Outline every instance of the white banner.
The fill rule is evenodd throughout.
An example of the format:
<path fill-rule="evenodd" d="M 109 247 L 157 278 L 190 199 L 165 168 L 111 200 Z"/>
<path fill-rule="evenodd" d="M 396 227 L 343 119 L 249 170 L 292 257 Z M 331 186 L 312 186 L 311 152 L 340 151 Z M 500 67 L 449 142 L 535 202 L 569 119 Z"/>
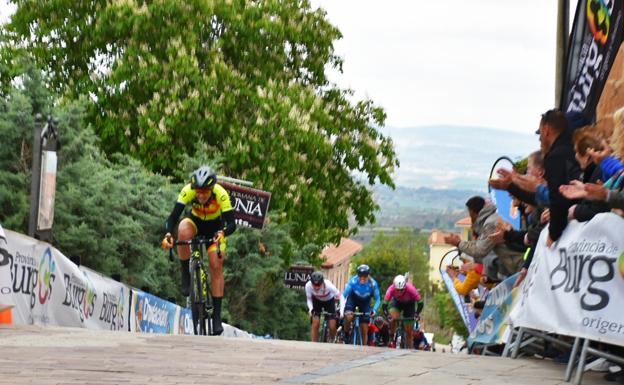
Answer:
<path fill-rule="evenodd" d="M 5 233 L 0 224 L 0 311 L 10 308 L 14 305 L 12 293 L 10 261 L 10 255 L 7 249 L 7 242 Z"/>
<path fill-rule="evenodd" d="M 515 327 L 520 326 L 624 346 L 624 251 L 624 219 L 612 213 L 606 213 L 595 216 L 590 222 L 580 223 L 574 220 L 570 223 L 557 243 L 550 249 L 546 247 L 547 229 L 542 231 L 535 255 L 526 278 L 521 287 L 521 293 L 510 315 L 510 319 Z"/>
<path fill-rule="evenodd" d="M 128 330 L 127 321 L 127 313 L 129 309 L 129 287 L 84 268 L 79 268 L 56 249 L 48 244 L 12 231 L 7 231 L 8 250 L 11 276 L 10 281 L 12 288 L 15 307 L 13 311 L 13 320 L 15 324 L 30 324 L 80 327 L 95 329 Z"/>

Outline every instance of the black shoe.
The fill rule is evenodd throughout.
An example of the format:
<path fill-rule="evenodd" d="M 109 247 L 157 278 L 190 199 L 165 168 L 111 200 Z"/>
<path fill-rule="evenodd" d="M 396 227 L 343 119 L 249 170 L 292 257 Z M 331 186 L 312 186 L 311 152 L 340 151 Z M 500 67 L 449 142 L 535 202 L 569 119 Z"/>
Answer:
<path fill-rule="evenodd" d="M 190 294 L 190 279 L 189 264 L 189 260 L 180 260 L 181 266 L 181 289 L 182 295 L 187 298 Z"/>
<path fill-rule="evenodd" d="M 212 335 L 213 335 L 217 336 L 222 334 L 224 330 L 222 324 L 220 316 L 214 315 L 213 313 L 212 320 Z"/>

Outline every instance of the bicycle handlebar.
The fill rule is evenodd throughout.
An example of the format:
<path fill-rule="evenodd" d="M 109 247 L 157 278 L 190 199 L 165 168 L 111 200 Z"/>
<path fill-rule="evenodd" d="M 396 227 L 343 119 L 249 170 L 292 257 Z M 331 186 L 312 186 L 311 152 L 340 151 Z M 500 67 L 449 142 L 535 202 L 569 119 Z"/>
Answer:
<path fill-rule="evenodd" d="M 204 244 L 208 245 L 213 243 L 217 241 L 218 237 L 216 236 L 208 238 L 203 236 L 197 236 L 189 240 L 173 240 L 172 246 L 186 245 L 191 246 L 198 246 Z M 173 246 L 169 250 L 169 257 L 170 261 L 174 261 L 174 257 Z M 220 247 L 217 247 L 217 253 L 220 259 L 221 255 Z"/>

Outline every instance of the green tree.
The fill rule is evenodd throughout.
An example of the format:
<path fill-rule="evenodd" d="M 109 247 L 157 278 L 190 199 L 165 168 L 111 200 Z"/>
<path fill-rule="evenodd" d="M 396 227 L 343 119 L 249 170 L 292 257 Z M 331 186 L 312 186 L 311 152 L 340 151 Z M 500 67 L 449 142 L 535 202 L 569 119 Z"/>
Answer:
<path fill-rule="evenodd" d="M 90 104 L 86 116 L 101 139 L 100 144 L 108 154 L 119 151 L 137 158 L 154 171 L 172 175 L 185 161 L 184 154 L 219 154 L 222 158 L 222 171 L 226 174 L 254 181 L 258 187 L 273 192 L 271 206 L 283 214 L 277 220 L 290 223 L 291 233 L 299 243 L 336 241 L 353 231 L 348 221 L 351 215 L 359 225 L 373 221 L 376 208 L 369 187 L 377 183 L 393 186 L 391 172 L 398 164 L 391 140 L 376 129 L 384 124 L 385 113 L 370 100 L 351 101 L 353 93 L 328 82 L 326 68 L 341 69 L 342 60 L 334 54 L 333 42 L 342 35 L 328 22 L 324 10 L 313 10 L 308 0 L 229 1 L 178 0 L 113 2 L 103 1 L 76 2 L 53 0 L 44 2 L 14 1 L 18 10 L 3 30 L 5 53 L 0 68 L 6 68 L 17 47 L 32 54 L 49 79 L 52 89 L 71 98 L 88 95 Z M 4 80 L 11 77 L 10 71 L 4 71 Z"/>
<path fill-rule="evenodd" d="M 393 278 L 398 274 L 410 273 L 410 280 L 425 296 L 429 291 L 429 271 L 427 239 L 426 235 L 416 232 L 412 229 L 401 228 L 397 234 L 389 235 L 382 232 L 378 234 L 365 246 L 363 250 L 354 260 L 355 264 L 368 264 L 371 268 L 373 277 L 377 280 L 381 288 L 385 289 L 392 284 Z"/>
<path fill-rule="evenodd" d="M 70 102 L 53 108 L 53 97 L 42 86 L 41 78 L 35 70 L 22 74 L 20 87 L 11 89 L 10 93 L 0 100 L 0 158 L 0 222 L 9 229 L 26 233 L 28 224 L 32 135 L 35 112 L 52 112 L 58 118 L 62 145 L 59 151 L 54 227 L 54 245 L 68 257 L 79 256 L 84 264 L 104 274 L 120 273 L 125 281 L 137 287 L 148 286 L 156 293 L 166 298 L 176 293 L 175 276 L 171 274 L 167 257 L 158 247 L 164 219 L 170 208 L 175 189 L 165 177 L 148 172 L 137 160 L 125 155 L 115 155 L 109 160 L 97 145 L 98 139 L 92 129 L 84 125 L 85 105 L 83 101 Z"/>
<path fill-rule="evenodd" d="M 29 204 L 31 150 L 35 111 L 50 112 L 59 119 L 60 142 L 54 233 L 54 245 L 68 257 L 80 256 L 83 264 L 106 275 L 120 272 L 124 281 L 136 287 L 148 286 L 154 294 L 183 303 L 178 288 L 179 281 L 177 263 L 170 263 L 165 253 L 158 247 L 165 220 L 182 185 L 170 183 L 167 178 L 149 171 L 137 160 L 122 154 L 105 155 L 98 147 L 98 138 L 90 127 L 85 125 L 85 101 L 63 103 L 45 90 L 39 73 L 31 69 L 20 75 L 20 86 L 10 88 L 6 97 L 0 99 L 0 151 L 0 223 L 9 229 L 26 233 Z M 283 284 L 283 273 L 294 260 L 318 263 L 319 247 L 313 243 L 300 248 L 290 236 L 289 227 L 272 220 L 263 231 L 240 229 L 228 239 L 228 251 L 225 263 L 226 301 L 225 311 L 228 321 L 256 334 L 267 334 L 292 339 L 307 339 L 309 326 L 304 295 L 300 292 L 286 289 Z M 192 158 L 189 163 L 198 162 L 201 158 Z M 54 100 L 60 105 L 53 108 Z"/>

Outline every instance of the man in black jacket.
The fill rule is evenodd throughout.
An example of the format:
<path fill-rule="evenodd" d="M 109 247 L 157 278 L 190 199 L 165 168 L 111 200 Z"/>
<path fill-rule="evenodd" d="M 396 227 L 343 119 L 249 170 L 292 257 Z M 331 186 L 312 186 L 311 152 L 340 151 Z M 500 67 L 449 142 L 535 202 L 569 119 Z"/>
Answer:
<path fill-rule="evenodd" d="M 559 192 L 559 187 L 579 178 L 580 174 L 580 169 L 575 157 L 574 149 L 571 140 L 571 134 L 566 117 L 563 112 L 555 109 L 548 111 L 542 115 L 539 128 L 535 133 L 540 135 L 541 150 L 544 155 L 545 178 L 547 183 L 549 198 L 550 215 L 549 236 L 547 242 L 548 247 L 558 240 L 567 225 L 568 208 L 574 203 L 566 198 Z M 502 171 L 501 179 L 489 181 L 492 187 L 506 190 L 524 202 L 536 206 L 535 192 L 522 190 L 511 181 L 511 173 Z"/>

